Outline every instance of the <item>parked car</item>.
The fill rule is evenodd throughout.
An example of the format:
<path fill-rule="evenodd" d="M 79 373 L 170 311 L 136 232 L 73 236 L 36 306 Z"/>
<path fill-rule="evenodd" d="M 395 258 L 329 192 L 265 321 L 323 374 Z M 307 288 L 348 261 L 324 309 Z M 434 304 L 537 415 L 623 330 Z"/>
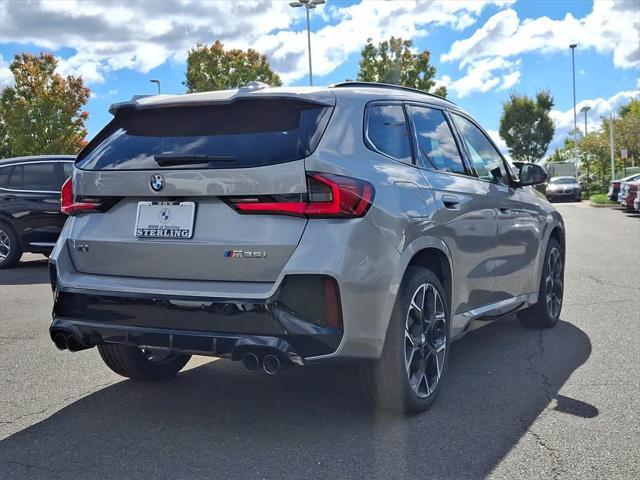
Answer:
<path fill-rule="evenodd" d="M 284 367 L 335 361 L 360 361 L 368 390 L 380 404 L 406 411 L 422 411 L 435 400 L 446 374 L 451 342 L 465 334 L 472 320 L 487 320 L 517 312 L 524 325 L 549 328 L 558 322 L 563 299 L 564 228 L 561 216 L 531 185 L 545 181 L 546 173 L 535 163 L 522 166 L 519 181 L 484 130 L 469 115 L 450 101 L 409 88 L 354 82 L 323 88 L 269 88 L 258 85 L 233 90 L 139 99 L 111 107 L 115 118 L 80 152 L 72 178 L 62 188 L 62 210 L 71 215 L 50 259 L 50 274 L 55 297 L 50 335 L 58 348 L 74 351 L 96 346 L 104 362 L 118 374 L 135 379 L 156 380 L 173 376 L 185 366 L 191 354 L 213 355 L 241 361 L 245 368 L 275 374 Z"/>
<path fill-rule="evenodd" d="M 0 160 L 0 269 L 14 267 L 24 252 L 40 253 L 49 255 L 67 218 L 60 211 L 60 190 L 62 183 L 72 174 L 74 156 L 53 155 L 49 156 L 17 157 Z"/>
<path fill-rule="evenodd" d="M 628 209 L 633 209 L 634 202 L 637 196 L 637 192 L 640 180 L 634 181 L 628 181 L 623 183 L 623 190 L 621 190 L 620 200 L 620 204 L 624 207 Z"/>
<path fill-rule="evenodd" d="M 640 179 L 640 174 L 634 174 L 619 180 L 614 180 L 610 182 L 610 187 L 608 193 L 608 197 L 611 202 L 617 202 L 621 184 L 623 182 L 636 180 Z"/>
<path fill-rule="evenodd" d="M 546 193 L 547 199 L 551 201 L 559 200 L 566 201 L 580 201 L 582 194 L 581 187 L 575 177 L 563 176 L 558 177 L 552 177 L 547 184 Z"/>

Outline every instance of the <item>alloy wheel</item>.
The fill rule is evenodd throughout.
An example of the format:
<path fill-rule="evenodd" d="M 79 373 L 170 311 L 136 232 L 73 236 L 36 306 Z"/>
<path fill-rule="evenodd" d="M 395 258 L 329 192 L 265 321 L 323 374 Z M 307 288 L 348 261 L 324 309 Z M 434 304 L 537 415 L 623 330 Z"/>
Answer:
<path fill-rule="evenodd" d="M 9 255 L 11 250 L 11 244 L 10 239 L 8 235 L 4 230 L 0 230 L 0 263 L 4 262 Z"/>
<path fill-rule="evenodd" d="M 562 303 L 563 293 L 562 266 L 562 261 L 560 252 L 558 248 L 555 247 L 550 250 L 548 258 L 548 271 L 545 288 L 547 310 L 550 316 L 555 319 L 559 314 Z"/>
<path fill-rule="evenodd" d="M 446 315 L 442 299 L 436 288 L 431 283 L 426 283 L 419 286 L 413 296 L 407 313 L 405 327 L 405 366 L 409 382 L 416 395 L 422 398 L 428 397 L 435 391 L 441 376 L 445 361 L 447 342 L 447 332 Z"/>

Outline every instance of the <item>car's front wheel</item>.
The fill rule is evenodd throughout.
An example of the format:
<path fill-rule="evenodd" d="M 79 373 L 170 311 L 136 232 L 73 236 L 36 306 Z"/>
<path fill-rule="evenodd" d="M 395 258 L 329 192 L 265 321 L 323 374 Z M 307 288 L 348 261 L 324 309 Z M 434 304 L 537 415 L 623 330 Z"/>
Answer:
<path fill-rule="evenodd" d="M 365 376 L 368 391 L 376 402 L 384 407 L 411 413 L 423 411 L 434 402 L 440 390 L 447 366 L 449 339 L 449 311 L 445 291 L 439 278 L 428 269 L 411 267 L 407 271 L 396 300 L 389 326 L 382 355 L 376 363 L 368 366 Z"/>
<path fill-rule="evenodd" d="M 186 364 L 190 360 L 190 355 L 180 354 L 165 350 L 148 349 L 116 344 L 105 344 L 97 346 L 99 352 L 106 365 L 113 371 L 122 376 L 137 380 L 154 381 L 167 379 L 177 374 Z"/>
<path fill-rule="evenodd" d="M 548 328 L 553 326 L 558 322 L 562 306 L 564 287 L 564 252 L 559 242 L 554 238 L 550 238 L 545 256 L 543 271 L 539 288 L 538 300 L 536 304 L 529 308 L 518 313 L 519 319 L 523 325 L 536 328 Z"/>

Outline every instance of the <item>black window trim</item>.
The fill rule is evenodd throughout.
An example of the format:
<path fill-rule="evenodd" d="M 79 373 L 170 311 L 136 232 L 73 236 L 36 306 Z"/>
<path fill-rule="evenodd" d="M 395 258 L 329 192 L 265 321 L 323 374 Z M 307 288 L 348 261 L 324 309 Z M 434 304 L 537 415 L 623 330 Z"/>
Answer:
<path fill-rule="evenodd" d="M 473 173 L 469 176 L 479 181 L 505 187 L 512 189 L 515 182 L 514 175 L 508 163 L 495 143 L 482 127 L 474 120 L 470 116 L 458 111 L 446 111 L 451 116 L 456 115 L 467 120 L 478 129 L 495 149 L 502 161 L 509 178 L 509 184 L 506 185 L 495 180 L 488 180 L 480 177 L 471 158 L 470 152 L 468 150 L 460 132 L 454 122 L 452 117 L 451 119 L 451 124 L 455 131 L 455 135 L 459 138 L 468 164 L 471 168 Z"/>
<path fill-rule="evenodd" d="M 363 140 L 366 147 L 370 150 L 389 159 L 404 165 L 409 165 L 417 168 L 415 147 L 412 140 L 412 132 L 410 122 L 404 101 L 400 100 L 372 100 L 365 105 L 364 119 L 363 124 Z M 402 107 L 405 120 L 405 125 L 408 133 L 411 158 L 411 163 L 408 163 L 397 158 L 391 156 L 379 150 L 371 141 L 368 134 L 369 121 L 369 117 L 371 109 L 378 106 L 395 106 L 393 105 Z"/>
<path fill-rule="evenodd" d="M 43 163 L 53 163 L 57 164 L 66 163 L 74 163 L 74 160 L 58 159 L 49 159 L 47 160 L 25 161 L 16 162 L 0 165 L 0 168 L 5 168 L 22 165 L 29 165 Z M 12 192 L 19 193 L 27 193 L 50 194 L 60 194 L 59 190 L 54 191 L 48 190 L 37 190 L 19 189 L 15 189 L 0 187 L 0 191 Z M 59 168 L 56 164 L 56 171 L 59 176 Z"/>
<path fill-rule="evenodd" d="M 416 167 L 423 170 L 440 174 L 468 177 L 473 176 L 475 172 L 471 168 L 465 154 L 462 149 L 461 140 L 458 136 L 452 121 L 449 116 L 447 109 L 432 104 L 415 101 L 405 101 L 405 114 L 408 118 L 408 123 L 411 133 L 412 147 L 414 151 L 414 163 Z M 459 153 L 461 161 L 466 173 L 449 172 L 435 168 L 428 168 L 421 165 L 418 161 L 417 131 L 411 117 L 407 111 L 407 106 L 414 106 L 441 111 L 448 125 Z"/>

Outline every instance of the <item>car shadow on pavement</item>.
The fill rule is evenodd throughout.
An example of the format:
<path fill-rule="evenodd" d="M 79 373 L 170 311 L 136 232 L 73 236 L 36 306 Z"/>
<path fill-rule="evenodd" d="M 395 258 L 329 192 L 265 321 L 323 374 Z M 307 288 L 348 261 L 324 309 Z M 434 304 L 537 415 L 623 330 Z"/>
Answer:
<path fill-rule="evenodd" d="M 7 269 L 0 270 L 0 285 L 28 285 L 50 283 L 49 275 L 47 267 L 48 263 L 48 259 L 38 259 L 36 260 L 19 262 L 15 267 Z"/>
<path fill-rule="evenodd" d="M 0 441 L 0 477 L 5 478 L 223 478 L 243 479 L 360 478 L 388 479 L 409 478 L 479 478 L 487 476 L 524 435 L 528 435 L 535 419 L 551 410 L 588 419 L 599 415 L 596 407 L 557 393 L 573 372 L 588 359 L 592 349 L 588 336 L 576 326 L 562 321 L 553 329 L 544 330 L 524 329 L 511 317 L 473 331 L 452 346 L 449 375 L 437 403 L 425 414 L 408 417 L 377 411 L 364 403 L 351 367 L 295 367 L 273 377 L 259 373 L 246 374 L 237 363 L 217 361 L 186 371 L 166 383 L 140 383 L 124 380 L 81 398 L 39 423 Z"/>

